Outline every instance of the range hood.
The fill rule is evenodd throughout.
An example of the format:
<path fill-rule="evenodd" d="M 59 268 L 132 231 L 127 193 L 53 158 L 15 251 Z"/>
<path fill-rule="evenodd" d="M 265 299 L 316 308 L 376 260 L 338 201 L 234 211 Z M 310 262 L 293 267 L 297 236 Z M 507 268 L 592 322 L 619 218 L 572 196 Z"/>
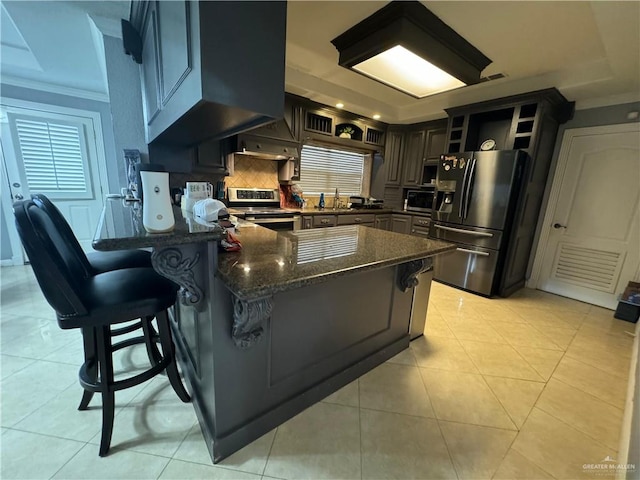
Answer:
<path fill-rule="evenodd" d="M 231 150 L 234 154 L 247 155 L 268 160 L 280 160 L 299 159 L 300 144 L 293 136 L 290 129 L 285 120 L 278 120 L 261 127 L 239 134 L 230 138 L 231 146 Z"/>

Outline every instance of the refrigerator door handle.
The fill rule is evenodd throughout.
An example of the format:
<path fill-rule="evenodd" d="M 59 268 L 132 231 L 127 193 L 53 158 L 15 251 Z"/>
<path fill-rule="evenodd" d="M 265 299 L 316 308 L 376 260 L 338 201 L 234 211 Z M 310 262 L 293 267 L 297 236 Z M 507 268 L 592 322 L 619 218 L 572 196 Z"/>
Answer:
<path fill-rule="evenodd" d="M 464 197 L 463 204 L 464 208 L 461 216 L 464 220 L 467 217 L 471 198 L 471 190 L 473 185 L 475 174 L 475 169 L 477 160 L 474 158 L 471 163 L 469 177 L 468 175 Z"/>
<path fill-rule="evenodd" d="M 491 254 L 484 252 L 480 251 L 476 251 L 462 248 L 457 248 L 456 250 L 461 252 L 478 255 L 479 256 L 488 256 Z"/>
<path fill-rule="evenodd" d="M 476 236 L 492 238 L 495 235 L 493 233 L 474 231 L 445 226 L 441 225 L 434 225 L 434 228 L 453 232 L 466 234 Z"/>
<path fill-rule="evenodd" d="M 463 177 L 462 185 L 461 187 L 462 197 L 460 201 L 459 211 L 459 215 L 460 219 L 464 219 L 464 214 L 465 196 L 466 192 L 467 178 L 470 168 L 469 161 L 465 166 Z"/>

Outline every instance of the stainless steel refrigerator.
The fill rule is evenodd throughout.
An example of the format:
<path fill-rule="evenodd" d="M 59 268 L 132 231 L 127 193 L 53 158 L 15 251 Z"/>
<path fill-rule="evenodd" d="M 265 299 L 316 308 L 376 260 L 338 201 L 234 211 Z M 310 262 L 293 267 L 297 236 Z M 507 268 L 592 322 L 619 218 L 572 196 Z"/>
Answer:
<path fill-rule="evenodd" d="M 524 151 L 504 151 L 467 152 L 441 156 L 438 167 L 436 184 L 437 188 L 436 203 L 428 236 L 456 243 L 458 247 L 453 253 L 436 257 L 434 264 L 434 279 L 483 295 L 490 296 L 498 292 L 505 262 L 507 247 L 520 201 L 526 174 L 528 157 Z"/>

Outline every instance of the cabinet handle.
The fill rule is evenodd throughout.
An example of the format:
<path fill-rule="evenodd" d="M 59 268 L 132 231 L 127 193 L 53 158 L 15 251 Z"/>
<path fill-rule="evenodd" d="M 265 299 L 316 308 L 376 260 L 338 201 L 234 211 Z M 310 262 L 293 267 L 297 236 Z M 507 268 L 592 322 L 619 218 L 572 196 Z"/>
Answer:
<path fill-rule="evenodd" d="M 417 222 L 420 225 L 429 225 L 429 221 L 421 220 L 417 220 L 416 224 Z"/>
<path fill-rule="evenodd" d="M 321 222 L 323 224 L 327 224 L 331 221 L 328 219 L 322 219 Z"/>
<path fill-rule="evenodd" d="M 357 223 L 362 221 L 362 219 L 358 217 L 357 217 L 356 216 L 355 221 Z"/>

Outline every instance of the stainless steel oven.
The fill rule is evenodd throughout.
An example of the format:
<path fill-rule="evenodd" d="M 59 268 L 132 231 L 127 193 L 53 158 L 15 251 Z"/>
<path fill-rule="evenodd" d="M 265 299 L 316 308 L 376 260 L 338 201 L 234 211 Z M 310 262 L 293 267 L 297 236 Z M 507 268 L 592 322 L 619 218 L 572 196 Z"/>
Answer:
<path fill-rule="evenodd" d="M 258 214 L 260 215 L 252 214 L 246 214 L 244 219 L 261 226 L 272 230 L 285 231 L 293 231 L 301 229 L 301 215 L 270 216 L 269 214 Z"/>
<path fill-rule="evenodd" d="M 407 211 L 414 211 L 426 213 L 431 213 L 433 209 L 436 195 L 436 191 L 435 187 L 425 187 L 419 190 L 409 190 L 406 195 Z"/>
<path fill-rule="evenodd" d="M 280 208 L 280 194 L 279 189 L 245 188 L 229 187 L 227 192 L 228 198 L 229 213 L 261 226 L 272 230 L 287 231 L 299 230 L 301 227 L 301 221 L 300 210 L 284 208 Z"/>

